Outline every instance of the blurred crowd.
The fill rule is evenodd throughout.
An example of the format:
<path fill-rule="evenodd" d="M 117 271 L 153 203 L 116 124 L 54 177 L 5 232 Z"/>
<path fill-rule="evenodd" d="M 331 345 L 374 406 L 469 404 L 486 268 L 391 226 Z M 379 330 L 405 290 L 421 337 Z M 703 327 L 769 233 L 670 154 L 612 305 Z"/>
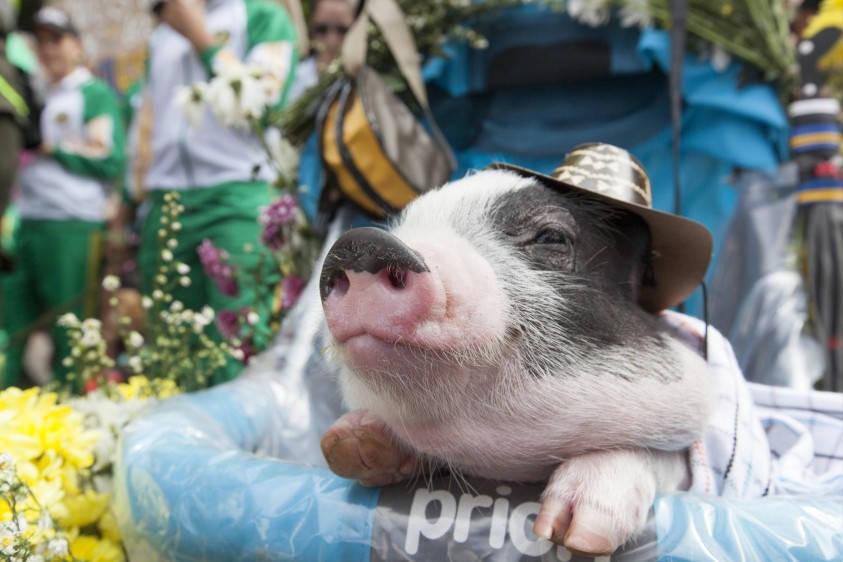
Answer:
<path fill-rule="evenodd" d="M 179 283 L 166 289 L 187 308 L 198 311 L 207 306 L 216 311 L 250 306 L 260 297 L 246 284 L 235 295 L 223 290 L 204 271 L 199 250 L 204 242 L 246 268 L 261 259 L 259 214 L 276 196 L 262 141 L 252 133 L 224 126 L 208 111 L 189 124 L 175 97 L 180 88 L 212 79 L 221 69 L 240 64 L 258 64 L 269 73 L 269 106 L 282 107 L 317 81 L 319 74 L 336 55 L 354 17 L 354 5 L 347 0 L 318 0 L 310 4 L 309 32 L 313 49 L 300 58 L 296 25 L 283 3 L 236 0 L 153 0 L 147 5 L 155 24 L 148 43 L 146 74 L 122 94 L 93 73 L 85 52 L 83 38 L 70 13 L 56 6 L 26 1 L 17 6 L 2 0 L 3 30 L 0 40 L 0 213 L 6 243 L 0 251 L 0 310 L 6 350 L 0 387 L 42 384 L 50 379 L 65 382 L 71 366 L 64 359 L 73 353 L 65 328 L 55 320 L 68 312 L 81 319 L 99 317 L 112 355 L 119 355 L 118 314 L 136 320 L 142 316 L 141 296 L 155 290 L 162 256 L 180 266 Z M 177 241 L 162 249 L 161 220 L 167 221 L 169 192 L 179 194 Z M 119 278 L 118 306 L 110 306 L 101 282 L 106 274 Z M 234 377 L 242 366 L 235 360 L 215 374 L 214 383 Z M 30 361 L 24 361 L 28 341 Z"/>

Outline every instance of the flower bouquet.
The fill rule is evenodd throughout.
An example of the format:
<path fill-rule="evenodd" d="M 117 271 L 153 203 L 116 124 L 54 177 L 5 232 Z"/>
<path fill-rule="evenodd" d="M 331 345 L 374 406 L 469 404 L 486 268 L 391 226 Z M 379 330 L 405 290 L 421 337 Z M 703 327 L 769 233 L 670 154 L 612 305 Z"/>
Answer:
<path fill-rule="evenodd" d="M 155 401 L 179 392 L 172 380 L 152 381 L 142 376 L 134 376 L 126 383 L 112 384 L 81 397 L 72 398 L 37 388 L 25 390 L 10 388 L 0 392 L 0 532 L 0 559 L 4 562 L 53 562 L 62 561 L 121 562 L 125 560 L 120 534 L 110 509 L 112 463 L 115 457 L 116 440 L 123 427 L 143 409 Z M 90 323 L 83 334 L 90 338 L 93 332 Z"/>

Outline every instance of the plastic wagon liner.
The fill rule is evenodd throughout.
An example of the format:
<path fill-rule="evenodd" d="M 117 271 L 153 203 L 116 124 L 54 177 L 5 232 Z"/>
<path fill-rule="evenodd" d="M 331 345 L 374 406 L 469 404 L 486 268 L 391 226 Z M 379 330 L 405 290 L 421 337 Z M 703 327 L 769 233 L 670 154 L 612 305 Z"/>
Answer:
<path fill-rule="evenodd" d="M 532 521 L 538 511 L 542 486 L 443 478 L 399 484 L 383 488 L 367 488 L 332 474 L 324 465 L 318 438 L 343 411 L 333 372 L 322 355 L 322 315 L 317 289 L 312 283 L 286 322 L 273 347 L 255 360 L 241 378 L 203 392 L 178 396 L 161 403 L 126 429 L 121 438 L 115 480 L 115 511 L 130 559 L 144 562 L 282 560 L 314 561 L 447 560 L 579 560 L 568 551 L 531 534 Z M 767 432 L 778 445 L 771 453 L 777 484 L 793 493 L 756 499 L 729 499 L 684 493 L 659 496 L 654 503 L 646 531 L 637 542 L 602 560 L 840 560 L 843 554 L 843 476 L 822 479 L 822 486 L 812 486 L 812 478 L 802 478 L 826 455 L 826 464 L 837 462 L 843 447 L 843 396 L 811 392 L 812 412 L 803 411 L 805 394 L 755 385 L 750 389 Z M 813 442 L 804 427 L 823 432 Z"/>
<path fill-rule="evenodd" d="M 379 489 L 362 487 L 319 466 L 318 433 L 330 423 L 329 409 L 300 390 L 290 389 L 273 372 L 257 372 L 282 358 L 274 355 L 244 378 L 205 392 L 171 399 L 131 426 L 123 438 L 116 481 L 117 514 L 131 560 L 146 561 L 324 560 L 328 561 L 429 560 L 574 560 L 568 551 L 533 536 L 529 529 L 537 510 L 541 487 L 471 480 L 462 486 L 446 478 L 435 479 L 429 489 L 425 481 Z M 684 493 L 657 497 L 647 531 L 638 543 L 612 556 L 611 560 L 839 560 L 843 552 L 843 501 L 842 497 L 775 496 L 747 502 Z"/>

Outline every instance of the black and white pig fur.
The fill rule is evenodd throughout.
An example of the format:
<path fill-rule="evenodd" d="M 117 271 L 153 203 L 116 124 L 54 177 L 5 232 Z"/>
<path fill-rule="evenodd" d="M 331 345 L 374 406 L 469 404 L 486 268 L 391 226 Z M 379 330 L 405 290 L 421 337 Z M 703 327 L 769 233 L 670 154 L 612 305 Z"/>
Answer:
<path fill-rule="evenodd" d="M 339 239 L 327 256 L 321 278 L 322 299 L 335 357 L 341 364 L 340 385 L 350 411 L 323 435 L 321 446 L 333 472 L 369 485 L 384 485 L 410 478 L 431 466 L 447 468 L 453 473 L 520 482 L 547 482 L 533 532 L 582 554 L 609 554 L 641 531 L 656 493 L 688 487 L 687 449 L 702 432 L 711 408 L 706 362 L 695 352 L 660 330 L 655 318 L 636 305 L 638 288 L 645 277 L 649 232 L 642 219 L 579 193 L 563 193 L 509 171 L 481 171 L 424 195 L 410 204 L 385 234 L 374 229 L 354 229 Z"/>

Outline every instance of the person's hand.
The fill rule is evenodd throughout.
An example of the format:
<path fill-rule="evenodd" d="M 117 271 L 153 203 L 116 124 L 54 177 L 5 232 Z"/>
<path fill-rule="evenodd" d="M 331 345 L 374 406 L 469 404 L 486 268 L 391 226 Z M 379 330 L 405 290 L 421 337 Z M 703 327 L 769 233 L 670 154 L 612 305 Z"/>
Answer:
<path fill-rule="evenodd" d="M 104 273 L 118 275 L 123 269 L 126 262 L 132 258 L 132 249 L 129 243 L 125 230 L 111 227 L 106 231 L 103 249 L 104 265 Z"/>
<path fill-rule="evenodd" d="M 211 34 L 207 31 L 205 23 L 205 2 L 201 0 L 167 0 L 159 11 L 159 16 L 162 22 L 167 24 L 187 39 L 199 53 L 213 44 L 214 40 Z"/>
<path fill-rule="evenodd" d="M 131 222 L 132 210 L 126 205 L 121 205 L 116 214 L 109 222 L 105 236 L 104 249 L 105 269 L 107 274 L 119 274 L 123 267 L 124 263 L 132 257 L 132 249 L 127 234 L 127 225 Z"/>

